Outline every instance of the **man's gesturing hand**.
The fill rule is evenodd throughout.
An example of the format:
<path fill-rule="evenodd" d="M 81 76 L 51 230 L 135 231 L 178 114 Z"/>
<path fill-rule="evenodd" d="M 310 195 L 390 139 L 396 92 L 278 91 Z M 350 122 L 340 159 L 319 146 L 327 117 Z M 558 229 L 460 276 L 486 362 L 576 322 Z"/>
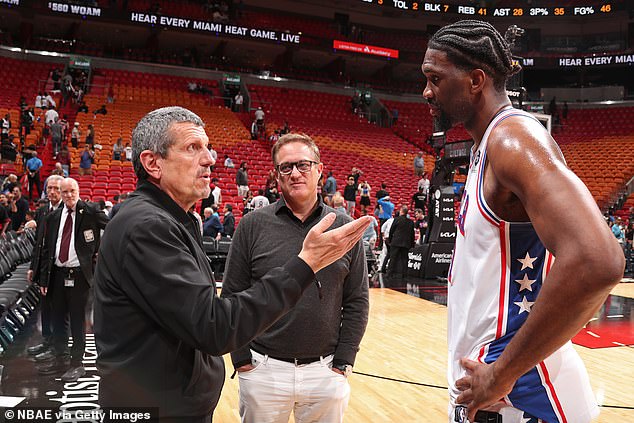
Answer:
<path fill-rule="evenodd" d="M 325 232 L 332 224 L 335 220 L 335 213 L 330 213 L 318 223 L 310 230 L 305 239 L 299 257 L 307 263 L 315 273 L 339 259 L 357 243 L 370 223 L 371 217 L 365 216 L 331 231 Z"/>

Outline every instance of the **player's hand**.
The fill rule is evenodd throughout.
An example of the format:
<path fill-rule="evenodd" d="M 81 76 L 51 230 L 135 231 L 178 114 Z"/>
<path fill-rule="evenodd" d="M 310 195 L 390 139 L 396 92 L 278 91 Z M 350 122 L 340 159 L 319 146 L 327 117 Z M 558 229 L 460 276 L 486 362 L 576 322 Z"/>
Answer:
<path fill-rule="evenodd" d="M 340 258 L 350 250 L 361 238 L 365 230 L 371 222 L 371 216 L 364 216 L 354 221 L 348 223 L 338 228 L 325 232 L 334 222 L 336 217 L 335 213 L 332 212 L 327 215 L 310 230 L 305 239 L 299 257 L 309 265 L 314 273 L 331 264 Z"/>
<path fill-rule="evenodd" d="M 239 373 L 252 370 L 256 367 L 252 364 L 246 364 L 236 369 L 237 372 Z"/>
<path fill-rule="evenodd" d="M 40 289 L 41 294 L 45 296 L 47 293 L 47 287 L 41 286 Z"/>
<path fill-rule="evenodd" d="M 33 270 L 29 269 L 27 272 L 27 280 L 30 284 L 32 282 L 33 272 Z"/>
<path fill-rule="evenodd" d="M 455 386 L 461 393 L 456 400 L 456 404 L 463 404 L 467 406 L 468 417 L 469 421 L 474 421 L 476 412 L 480 410 L 488 409 L 492 405 L 496 404 L 506 395 L 511 391 L 515 381 L 510 382 L 501 380 L 496 374 L 495 363 L 491 364 L 482 363 L 465 358 L 460 359 L 461 366 L 466 369 L 467 375 L 461 379 L 457 380 Z"/>

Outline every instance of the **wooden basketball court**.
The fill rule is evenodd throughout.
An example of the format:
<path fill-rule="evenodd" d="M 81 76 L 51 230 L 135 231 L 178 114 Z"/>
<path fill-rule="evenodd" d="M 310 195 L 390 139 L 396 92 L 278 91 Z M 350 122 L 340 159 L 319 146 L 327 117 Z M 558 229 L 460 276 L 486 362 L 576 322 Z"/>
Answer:
<path fill-rule="evenodd" d="M 368 327 L 350 380 L 352 393 L 345 421 L 352 423 L 382 422 L 413 423 L 447 421 L 447 383 L 446 379 L 447 357 L 446 326 L 446 307 L 433 302 L 388 289 L 375 288 L 370 290 L 370 314 Z M 628 346 L 592 349 L 574 345 L 588 368 L 592 386 L 601 407 L 601 414 L 596 422 L 609 423 L 634 422 L 634 348 Z M 237 376 L 233 381 L 229 377 L 233 368 L 227 355 L 227 376 L 221 399 L 213 420 L 225 423 L 239 422 Z M 613 294 L 634 299 L 634 284 L 621 284 L 614 289 Z M 634 332 L 634 312 L 631 312 L 630 329 Z"/>

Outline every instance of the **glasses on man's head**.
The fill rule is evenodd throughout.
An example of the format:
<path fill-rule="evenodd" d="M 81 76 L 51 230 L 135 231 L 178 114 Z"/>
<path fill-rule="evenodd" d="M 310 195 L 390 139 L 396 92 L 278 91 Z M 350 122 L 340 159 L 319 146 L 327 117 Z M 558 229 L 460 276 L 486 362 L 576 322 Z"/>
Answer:
<path fill-rule="evenodd" d="M 308 160 L 302 160 L 295 162 L 287 162 L 277 165 L 277 171 L 282 175 L 288 175 L 293 172 L 293 168 L 297 168 L 298 172 L 305 173 L 310 172 L 313 166 L 319 163 L 314 161 Z"/>

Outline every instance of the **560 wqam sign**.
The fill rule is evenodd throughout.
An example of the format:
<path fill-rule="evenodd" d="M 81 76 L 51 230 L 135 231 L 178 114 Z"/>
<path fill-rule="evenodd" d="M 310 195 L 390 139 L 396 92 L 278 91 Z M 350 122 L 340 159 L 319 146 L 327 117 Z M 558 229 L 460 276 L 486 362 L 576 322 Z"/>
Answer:
<path fill-rule="evenodd" d="M 259 39 L 299 44 L 300 42 L 300 34 L 295 34 L 273 30 L 249 28 L 230 24 L 211 22 L 161 15 L 132 12 L 130 18 L 131 22 L 142 23 L 164 27 L 169 27 L 193 30 L 240 37 L 244 38 Z"/>

